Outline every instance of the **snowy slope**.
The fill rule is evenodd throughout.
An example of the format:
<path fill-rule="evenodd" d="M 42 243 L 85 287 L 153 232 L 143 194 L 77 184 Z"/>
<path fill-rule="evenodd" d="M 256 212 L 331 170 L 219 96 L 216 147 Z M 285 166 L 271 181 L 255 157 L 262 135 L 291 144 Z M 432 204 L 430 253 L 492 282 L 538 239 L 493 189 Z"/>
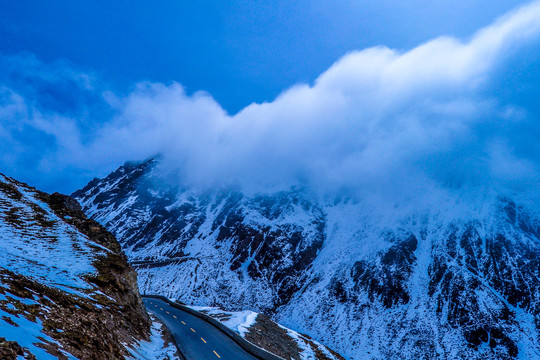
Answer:
<path fill-rule="evenodd" d="M 49 359 L 72 359 L 123 358 L 152 344 L 159 344 L 150 330 L 150 323 L 137 290 L 135 274 L 127 264 L 114 237 L 92 220 L 86 219 L 73 199 L 59 194 L 48 195 L 0 174 L 0 287 L 0 359 L 26 358 Z"/>
<path fill-rule="evenodd" d="M 351 359 L 493 359 L 540 358 L 539 319 L 540 222 L 530 206 L 517 203 L 497 193 L 476 193 L 442 192 L 433 197 L 437 202 L 419 205 L 412 202 L 388 206 L 365 200 L 319 198 L 304 189 L 261 195 L 252 195 L 225 191 L 202 192 L 169 185 L 161 178 L 156 159 L 138 164 L 127 164 L 103 179 L 96 179 L 74 194 L 92 217 L 115 233 L 139 274 L 139 285 L 143 292 L 162 294 L 185 302 L 241 310 L 249 309 L 267 314 L 279 323 L 313 337 Z"/>

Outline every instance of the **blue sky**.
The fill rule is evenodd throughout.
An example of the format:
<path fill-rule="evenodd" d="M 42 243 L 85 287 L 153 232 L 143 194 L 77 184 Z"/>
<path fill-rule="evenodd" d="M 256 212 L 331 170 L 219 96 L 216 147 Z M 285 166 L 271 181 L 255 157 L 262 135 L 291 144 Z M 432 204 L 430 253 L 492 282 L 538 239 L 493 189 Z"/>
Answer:
<path fill-rule="evenodd" d="M 274 2 L 220 1 L 181 2 L 105 1 L 3 2 L 0 9 L 0 171 L 47 191 L 73 192 L 95 176 L 103 176 L 127 160 L 138 160 L 161 152 L 168 167 L 180 175 L 179 181 L 192 186 L 230 186 L 280 188 L 302 183 L 321 189 L 363 189 L 368 192 L 403 193 L 405 189 L 425 192 L 425 186 L 465 187 L 486 186 L 528 190 L 540 181 L 539 107 L 540 83 L 540 3 L 469 1 L 323 1 Z"/>
<path fill-rule="evenodd" d="M 408 49 L 440 35 L 466 37 L 522 2 L 513 0 L 492 1 L 484 0 L 417 0 L 397 1 L 389 0 L 243 1 L 232 0 L 170 1 L 103 1 L 61 0 L 50 2 L 29 0 L 25 1 L 3 1 L 0 5 L 0 51 L 5 54 L 15 54 L 26 51 L 33 52 L 41 61 L 51 62 L 61 59 L 70 61 L 79 67 L 97 73 L 118 91 L 124 91 L 135 83 L 144 80 L 163 82 L 178 81 L 190 91 L 206 90 L 228 111 L 234 113 L 252 102 L 270 101 L 283 90 L 299 82 L 310 82 L 347 52 L 379 45 L 400 49 Z"/>

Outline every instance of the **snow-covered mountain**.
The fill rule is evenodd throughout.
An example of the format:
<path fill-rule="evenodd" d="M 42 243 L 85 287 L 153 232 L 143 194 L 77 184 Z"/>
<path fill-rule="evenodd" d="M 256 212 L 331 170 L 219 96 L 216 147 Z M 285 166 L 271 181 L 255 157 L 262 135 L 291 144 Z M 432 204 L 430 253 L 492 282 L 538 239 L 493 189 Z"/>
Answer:
<path fill-rule="evenodd" d="M 140 163 L 127 163 L 103 179 L 96 179 L 74 194 L 86 212 L 116 235 L 131 262 L 137 267 L 141 292 L 166 295 L 190 304 L 222 307 L 231 310 L 249 309 L 267 314 L 281 324 L 311 336 L 351 359 L 489 359 L 540 358 L 540 221 L 529 205 L 525 206 L 493 192 L 462 195 L 452 193 L 438 194 L 435 206 L 413 206 L 415 201 L 380 210 L 374 203 L 346 198 L 321 198 L 302 188 L 258 195 L 229 191 L 198 191 L 165 184 L 156 159 Z"/>
<path fill-rule="evenodd" d="M 153 359 L 155 354 L 166 354 L 171 349 L 165 347 L 157 323 L 152 327 L 137 288 L 136 274 L 128 264 L 114 236 L 93 220 L 86 218 L 75 199 L 57 193 L 49 195 L 0 174 L 0 359 L 122 359 L 126 358 Z"/>

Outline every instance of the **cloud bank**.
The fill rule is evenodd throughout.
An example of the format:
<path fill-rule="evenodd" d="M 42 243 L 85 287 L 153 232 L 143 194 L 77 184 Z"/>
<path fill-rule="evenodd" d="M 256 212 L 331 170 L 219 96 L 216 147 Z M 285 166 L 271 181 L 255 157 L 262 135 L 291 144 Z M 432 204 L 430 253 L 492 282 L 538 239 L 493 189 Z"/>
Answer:
<path fill-rule="evenodd" d="M 256 191 L 304 185 L 326 192 L 339 191 L 394 194 L 426 192 L 426 186 L 446 188 L 496 188 L 532 192 L 540 182 L 540 29 L 540 2 L 534 2 L 504 16 L 466 40 L 444 37 L 435 39 L 405 52 L 379 47 L 348 53 L 310 84 L 299 84 L 285 91 L 272 102 L 250 105 L 231 116 L 206 92 L 187 94 L 180 84 L 139 83 L 125 95 L 111 90 L 95 76 L 66 63 L 43 64 L 30 55 L 2 56 L 3 72 L 0 76 L 0 107 L 1 171 L 16 175 L 9 171 L 38 174 L 46 187 L 53 187 L 61 176 L 68 192 L 92 176 L 102 176 L 126 160 L 141 159 L 160 153 L 167 168 L 176 172 L 182 185 L 203 187 L 234 186 Z"/>

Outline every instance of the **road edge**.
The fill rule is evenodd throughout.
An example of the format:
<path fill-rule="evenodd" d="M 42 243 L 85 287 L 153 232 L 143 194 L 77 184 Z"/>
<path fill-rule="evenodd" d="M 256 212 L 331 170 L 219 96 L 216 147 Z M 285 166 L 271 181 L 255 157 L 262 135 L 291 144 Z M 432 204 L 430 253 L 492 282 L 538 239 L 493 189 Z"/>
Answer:
<path fill-rule="evenodd" d="M 142 297 L 159 299 L 165 301 L 171 306 L 191 314 L 209 323 L 228 336 L 247 352 L 256 357 L 262 360 L 284 360 L 284 359 L 261 348 L 244 339 L 238 334 L 220 322 L 209 316 L 186 306 L 176 303 L 165 297 L 160 295 L 141 295 Z"/>
<path fill-rule="evenodd" d="M 172 335 L 169 329 L 166 325 L 157 315 L 153 314 L 150 315 L 155 318 L 155 322 L 156 321 L 164 327 L 170 340 L 174 345 L 177 349 L 180 360 L 187 360 L 186 356 L 185 356 L 177 343 L 175 338 Z M 165 337 L 164 340 L 165 342 Z"/>

